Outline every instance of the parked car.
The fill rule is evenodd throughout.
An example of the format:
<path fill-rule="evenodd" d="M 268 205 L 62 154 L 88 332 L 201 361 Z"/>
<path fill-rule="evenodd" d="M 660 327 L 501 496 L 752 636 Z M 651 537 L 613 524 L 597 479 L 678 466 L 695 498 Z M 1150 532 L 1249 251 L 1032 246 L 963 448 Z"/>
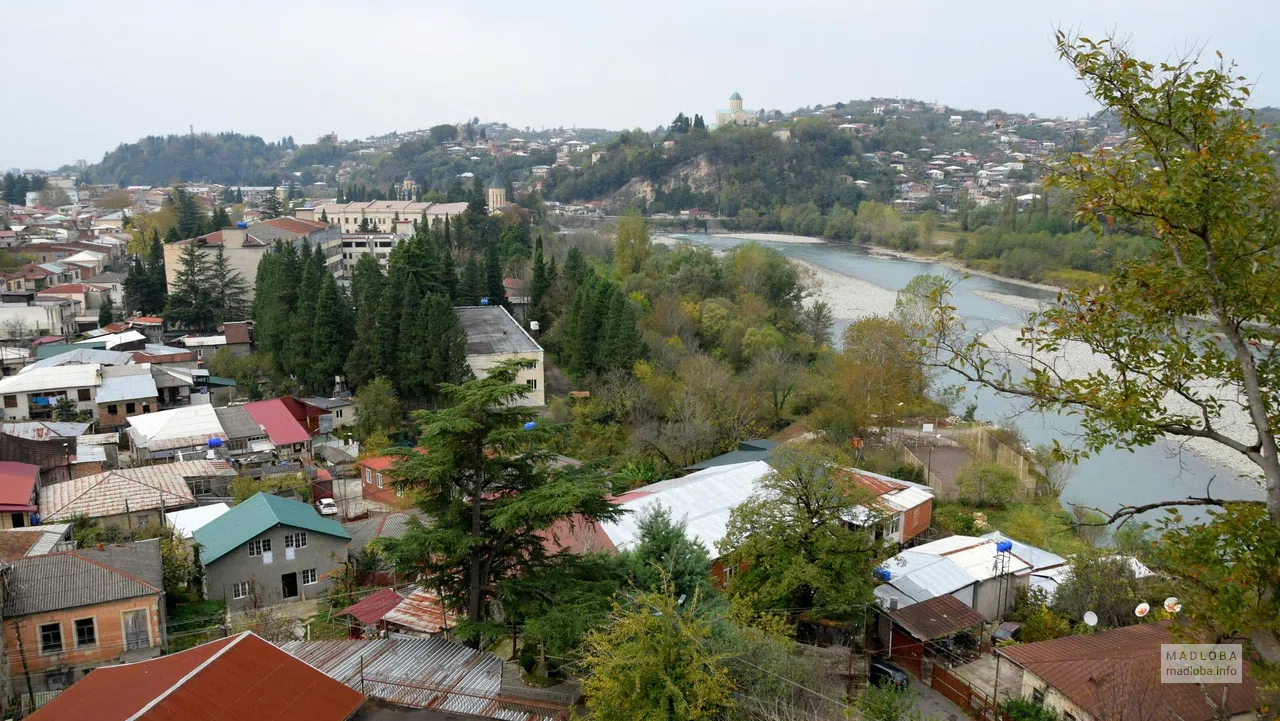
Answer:
<path fill-rule="evenodd" d="M 332 498 L 323 498 L 316 502 L 316 507 L 320 514 L 328 516 L 329 515 L 336 515 L 338 512 L 338 508 L 335 502 Z"/>
<path fill-rule="evenodd" d="M 897 666 L 887 661 L 876 659 L 871 659 L 868 664 L 869 678 L 870 683 L 874 685 L 889 685 L 903 690 L 908 686 L 909 680 L 907 674 Z"/>
<path fill-rule="evenodd" d="M 1022 627 L 1022 623 L 1012 622 L 1004 622 L 993 632 L 992 637 L 994 643 L 998 643 L 1019 640 Z"/>

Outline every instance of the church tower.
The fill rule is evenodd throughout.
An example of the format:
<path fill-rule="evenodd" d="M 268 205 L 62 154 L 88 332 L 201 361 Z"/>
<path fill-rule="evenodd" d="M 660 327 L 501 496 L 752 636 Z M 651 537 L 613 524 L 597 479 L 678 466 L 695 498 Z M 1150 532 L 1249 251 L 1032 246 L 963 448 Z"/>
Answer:
<path fill-rule="evenodd" d="M 743 108 L 743 97 L 736 91 L 729 97 L 729 109 L 733 112 L 740 112 Z"/>
<path fill-rule="evenodd" d="M 508 203 L 505 186 L 505 182 L 500 175 L 495 175 L 490 182 L 487 192 L 487 202 L 490 213 L 496 212 Z"/>

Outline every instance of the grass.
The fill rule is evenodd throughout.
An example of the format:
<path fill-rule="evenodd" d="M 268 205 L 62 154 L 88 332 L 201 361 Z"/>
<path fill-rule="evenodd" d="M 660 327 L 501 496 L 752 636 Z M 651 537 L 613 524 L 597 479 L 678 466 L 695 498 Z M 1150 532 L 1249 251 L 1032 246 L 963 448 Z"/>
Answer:
<path fill-rule="evenodd" d="M 309 627 L 311 640 L 343 640 L 349 638 L 348 631 L 348 617 L 335 618 L 327 611 L 322 611 L 304 620 Z"/>
<path fill-rule="evenodd" d="M 225 615 L 225 602 L 218 600 L 180 602 L 173 610 L 168 612 L 166 632 L 169 638 L 170 652 L 180 651 L 222 637 L 221 625 Z"/>

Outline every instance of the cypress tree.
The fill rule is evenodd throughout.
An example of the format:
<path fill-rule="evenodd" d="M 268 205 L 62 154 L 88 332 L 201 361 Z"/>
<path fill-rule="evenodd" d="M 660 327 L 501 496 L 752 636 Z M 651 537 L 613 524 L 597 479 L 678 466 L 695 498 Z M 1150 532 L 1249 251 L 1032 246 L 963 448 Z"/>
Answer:
<path fill-rule="evenodd" d="M 456 301 L 458 294 L 458 280 L 452 250 L 446 245 L 441 248 L 440 269 L 441 283 L 445 297 L 452 302 Z"/>
<path fill-rule="evenodd" d="M 396 374 L 392 376 L 397 384 L 402 398 L 408 399 L 412 398 L 421 399 L 426 393 L 426 379 L 424 374 L 425 360 L 419 353 L 427 339 L 420 336 L 420 326 L 419 322 L 422 309 L 423 294 L 419 283 L 410 276 L 403 285 L 402 312 L 396 336 L 397 353 L 396 358 Z"/>
<path fill-rule="evenodd" d="M 499 304 L 505 307 L 509 307 L 503 282 L 503 276 L 499 245 L 492 239 L 486 243 L 484 254 L 485 293 L 491 305 Z"/>
<path fill-rule="evenodd" d="M 123 285 L 125 311 L 127 315 L 136 311 L 145 312 L 145 307 L 150 291 L 151 279 L 140 257 L 135 256 L 131 264 L 126 278 Z"/>
<path fill-rule="evenodd" d="M 476 256 L 472 254 L 468 259 L 463 271 L 459 292 L 458 303 L 462 306 L 475 306 L 480 304 L 480 299 L 486 295 L 486 283 L 484 270 Z"/>
<path fill-rule="evenodd" d="M 114 322 L 114 309 L 109 295 L 104 297 L 99 307 L 97 323 L 100 329 Z"/>
<path fill-rule="evenodd" d="M 318 248 L 313 250 L 305 240 L 304 247 L 300 255 L 301 275 L 297 293 L 297 304 L 291 319 L 288 345 L 284 349 L 285 372 L 300 379 L 306 378 L 313 363 L 311 337 L 315 323 L 315 311 L 324 276 L 328 274 L 324 268 L 322 251 Z"/>
<path fill-rule="evenodd" d="M 535 241 L 532 275 L 530 286 L 530 319 L 536 321 L 545 326 L 545 311 L 543 307 L 543 301 L 550 284 L 546 265 L 544 261 L 542 236 L 538 235 Z"/>
<path fill-rule="evenodd" d="M 350 388 L 358 388 L 377 376 L 378 360 L 381 356 L 378 317 L 385 284 L 385 279 L 376 258 L 371 254 L 365 254 L 357 261 L 352 278 L 352 299 L 355 310 L 355 340 L 345 365 L 345 374 Z"/>
<path fill-rule="evenodd" d="M 467 337 L 456 312 L 447 298 L 437 295 L 425 298 L 422 315 L 426 324 L 424 336 L 429 342 L 427 377 L 428 381 L 428 391 L 436 402 L 440 396 L 440 386 L 445 383 L 459 384 L 472 376 L 466 357 Z"/>
<path fill-rule="evenodd" d="M 351 351 L 352 320 L 344 302 L 344 298 L 331 273 L 324 273 L 320 285 L 319 295 L 316 301 L 311 338 L 310 363 L 306 369 L 307 385 L 314 392 L 324 394 L 332 390 L 335 376 L 343 374 L 344 363 Z"/>
<path fill-rule="evenodd" d="M 146 270 L 147 280 L 143 306 L 141 310 L 145 313 L 160 313 L 165 306 L 168 287 L 163 247 L 157 230 L 153 228 L 152 233 L 152 238 Z"/>

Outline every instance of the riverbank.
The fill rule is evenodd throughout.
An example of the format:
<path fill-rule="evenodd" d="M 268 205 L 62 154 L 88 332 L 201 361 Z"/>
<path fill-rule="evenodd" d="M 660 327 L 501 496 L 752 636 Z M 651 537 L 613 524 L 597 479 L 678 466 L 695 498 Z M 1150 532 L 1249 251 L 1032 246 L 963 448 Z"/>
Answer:
<path fill-rule="evenodd" d="M 800 270 L 801 279 L 809 292 L 805 300 L 806 306 L 818 301 L 824 302 L 830 307 L 834 317 L 847 320 L 855 320 L 874 315 L 888 315 L 894 311 L 898 294 L 869 282 L 827 269 L 807 261 L 791 258 L 790 262 Z"/>
<path fill-rule="evenodd" d="M 1031 312 L 1039 312 L 1046 305 L 1044 302 L 1029 298 L 984 290 L 974 290 L 974 294 L 979 297 L 1006 305 L 1015 309 Z"/>

